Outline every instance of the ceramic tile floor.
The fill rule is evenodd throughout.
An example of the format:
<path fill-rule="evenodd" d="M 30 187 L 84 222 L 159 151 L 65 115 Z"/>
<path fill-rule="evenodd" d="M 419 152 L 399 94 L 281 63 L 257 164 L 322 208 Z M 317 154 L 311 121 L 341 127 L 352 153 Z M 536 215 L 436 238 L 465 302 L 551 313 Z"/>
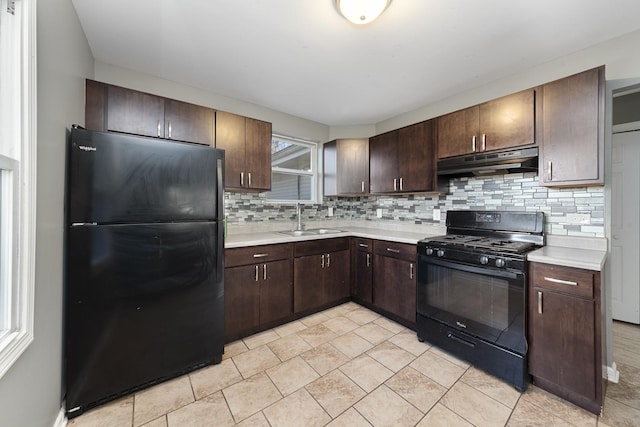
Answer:
<path fill-rule="evenodd" d="M 420 343 L 413 332 L 357 304 L 351 302 L 227 345 L 222 363 L 199 370 L 96 408 L 68 422 L 69 427 L 104 427 L 273 426 L 578 426 L 640 426 L 640 327 L 614 322 L 614 356 L 621 374 L 620 384 L 608 384 L 603 416 L 597 417 L 534 386 L 523 393 L 426 343 Z"/>

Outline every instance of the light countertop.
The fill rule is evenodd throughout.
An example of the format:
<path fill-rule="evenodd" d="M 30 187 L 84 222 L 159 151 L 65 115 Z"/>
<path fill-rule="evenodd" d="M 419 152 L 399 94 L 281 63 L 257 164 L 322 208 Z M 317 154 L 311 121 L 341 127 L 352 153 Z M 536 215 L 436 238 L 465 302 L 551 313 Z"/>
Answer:
<path fill-rule="evenodd" d="M 349 226 L 345 227 L 334 227 L 344 231 L 340 233 L 300 236 L 296 237 L 283 234 L 277 231 L 270 231 L 246 233 L 234 233 L 227 236 L 225 243 L 225 248 L 233 248 L 305 241 L 321 239 L 345 237 L 358 237 L 390 241 L 401 243 L 415 244 L 420 240 L 426 238 L 444 234 L 443 230 L 438 227 L 429 227 L 422 230 L 412 230 L 408 231 L 356 226 Z"/>
<path fill-rule="evenodd" d="M 577 238 L 573 237 L 565 238 L 561 236 L 548 236 L 547 245 L 537 250 L 530 252 L 526 257 L 530 261 L 597 271 L 601 271 L 605 263 L 607 256 L 607 242 L 606 238 Z"/>

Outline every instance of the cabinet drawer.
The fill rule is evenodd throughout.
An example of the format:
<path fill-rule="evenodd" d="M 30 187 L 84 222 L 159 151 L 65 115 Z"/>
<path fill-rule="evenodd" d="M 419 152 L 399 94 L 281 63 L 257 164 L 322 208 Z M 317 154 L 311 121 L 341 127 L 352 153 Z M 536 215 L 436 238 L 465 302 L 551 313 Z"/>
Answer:
<path fill-rule="evenodd" d="M 280 244 L 276 245 L 253 246 L 249 247 L 226 249 L 225 252 L 225 267 L 232 267 L 257 263 L 263 263 L 278 260 L 287 259 L 291 258 L 292 252 L 292 244 Z"/>
<path fill-rule="evenodd" d="M 329 253 L 349 249 L 349 238 L 328 238 L 324 239 L 301 242 L 295 244 L 295 257 L 299 257 L 313 255 Z"/>
<path fill-rule="evenodd" d="M 371 239 L 357 238 L 353 238 L 352 243 L 354 249 L 359 251 L 370 252 L 373 250 L 373 242 Z"/>
<path fill-rule="evenodd" d="M 377 240 L 373 242 L 375 254 L 385 256 L 411 261 L 415 261 L 417 256 L 417 250 L 415 245 L 400 243 Z"/>
<path fill-rule="evenodd" d="M 583 297 L 593 298 L 594 276 L 596 272 L 568 267 L 539 263 L 530 263 L 530 286 L 537 287 Z"/>

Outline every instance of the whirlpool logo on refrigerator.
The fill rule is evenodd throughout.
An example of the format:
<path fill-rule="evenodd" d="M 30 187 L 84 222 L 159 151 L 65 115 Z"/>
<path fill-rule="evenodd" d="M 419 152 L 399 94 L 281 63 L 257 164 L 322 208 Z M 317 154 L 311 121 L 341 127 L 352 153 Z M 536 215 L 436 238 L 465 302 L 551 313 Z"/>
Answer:
<path fill-rule="evenodd" d="M 97 148 L 95 147 L 79 145 L 79 149 L 88 152 L 93 152 L 97 151 Z"/>

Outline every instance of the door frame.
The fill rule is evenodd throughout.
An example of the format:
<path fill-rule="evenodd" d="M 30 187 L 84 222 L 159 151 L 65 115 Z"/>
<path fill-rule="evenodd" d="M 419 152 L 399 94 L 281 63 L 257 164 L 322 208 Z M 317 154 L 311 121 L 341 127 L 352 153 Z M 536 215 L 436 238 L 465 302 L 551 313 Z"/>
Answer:
<path fill-rule="evenodd" d="M 604 190 L 605 200 L 605 236 L 607 236 L 607 255 L 611 254 L 611 222 L 612 214 L 611 210 L 612 194 L 611 188 L 612 174 L 612 160 L 613 134 L 614 128 L 612 122 L 613 98 L 622 94 L 640 91 L 640 77 L 631 79 L 607 80 L 605 92 L 605 112 L 604 129 L 605 147 L 604 151 L 605 173 L 605 186 Z M 609 255 L 603 267 L 604 288 L 601 294 L 604 298 L 602 306 L 604 311 L 602 329 L 605 352 L 603 360 L 603 371 L 606 371 L 608 380 L 615 383 L 619 381 L 619 372 L 613 359 L 612 338 L 612 327 L 613 323 L 612 314 L 612 275 L 610 269 Z M 615 131 L 618 131 L 618 124 Z"/>

